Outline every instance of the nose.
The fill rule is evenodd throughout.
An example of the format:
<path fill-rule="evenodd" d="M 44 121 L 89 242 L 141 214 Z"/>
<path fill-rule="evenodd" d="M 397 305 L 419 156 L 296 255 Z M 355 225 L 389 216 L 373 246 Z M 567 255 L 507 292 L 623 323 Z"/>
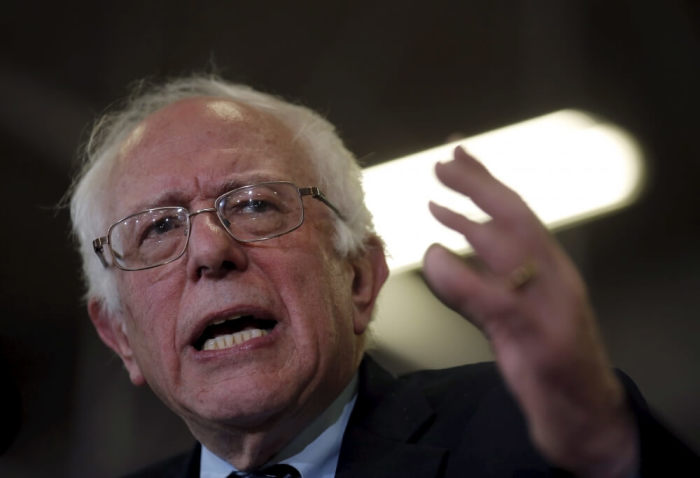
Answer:
<path fill-rule="evenodd" d="M 248 264 L 248 259 L 245 247 L 234 239 L 225 229 L 219 220 L 213 207 L 196 211 L 190 214 L 191 228 L 187 254 L 187 267 L 189 277 L 195 280 L 206 278 L 216 279 L 224 277 L 233 271 L 244 271 Z"/>

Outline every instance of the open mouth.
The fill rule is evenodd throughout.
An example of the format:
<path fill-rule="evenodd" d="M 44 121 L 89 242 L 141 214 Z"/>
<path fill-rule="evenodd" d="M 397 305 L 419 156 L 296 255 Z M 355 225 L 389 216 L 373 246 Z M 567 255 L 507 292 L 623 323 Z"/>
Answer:
<path fill-rule="evenodd" d="M 193 344 L 194 348 L 199 351 L 220 350 L 236 346 L 244 343 L 252 339 L 266 335 L 273 329 L 277 322 L 275 320 L 258 318 L 251 315 L 243 315 L 229 318 L 210 324 Z"/>

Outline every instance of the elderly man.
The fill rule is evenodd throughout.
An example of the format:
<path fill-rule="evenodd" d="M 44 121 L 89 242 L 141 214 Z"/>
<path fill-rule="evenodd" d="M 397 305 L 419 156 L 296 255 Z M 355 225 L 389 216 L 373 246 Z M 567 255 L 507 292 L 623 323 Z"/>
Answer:
<path fill-rule="evenodd" d="M 425 275 L 433 291 L 450 306 L 477 324 L 488 336 L 498 363 L 393 378 L 364 355 L 375 299 L 388 273 L 381 240 L 373 231 L 370 213 L 363 204 L 359 167 L 326 121 L 307 109 L 243 87 L 208 78 L 190 78 L 157 87 L 130 100 L 123 110 L 106 116 L 97 125 L 86 148 L 86 164 L 72 191 L 71 214 L 83 257 L 89 314 L 102 340 L 119 355 L 134 385 L 147 384 L 187 425 L 199 443 L 192 453 L 149 468 L 142 476 L 304 476 L 549 476 L 561 468 L 582 477 L 629 477 L 650 470 L 645 442 L 652 437 L 663 452 L 692 460 L 692 454 L 669 438 L 650 420 L 633 389 L 626 391 L 607 362 L 583 285 L 573 265 L 518 196 L 494 179 L 477 161 L 458 148 L 451 161 L 437 166 L 437 174 L 446 185 L 471 197 L 493 220 L 481 225 L 440 206 L 430 205 L 437 220 L 465 235 L 482 261 L 477 270 L 437 245 L 425 254 Z"/>

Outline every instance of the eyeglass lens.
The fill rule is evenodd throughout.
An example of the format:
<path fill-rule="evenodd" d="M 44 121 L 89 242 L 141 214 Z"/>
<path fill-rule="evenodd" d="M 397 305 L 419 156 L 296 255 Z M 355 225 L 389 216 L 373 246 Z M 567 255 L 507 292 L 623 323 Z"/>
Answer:
<path fill-rule="evenodd" d="M 289 232 L 300 226 L 303 221 L 303 207 L 299 191 L 294 184 L 282 182 L 273 182 L 238 188 L 218 198 L 215 205 L 218 217 L 235 239 L 242 242 L 258 241 L 272 238 Z M 153 209 L 130 216 L 112 226 L 109 233 L 109 241 L 115 261 L 123 268 L 134 269 L 146 268 L 166 263 L 178 258 L 186 249 L 189 236 L 190 216 L 195 214 L 189 213 L 187 209 L 180 207 L 166 207 Z"/>

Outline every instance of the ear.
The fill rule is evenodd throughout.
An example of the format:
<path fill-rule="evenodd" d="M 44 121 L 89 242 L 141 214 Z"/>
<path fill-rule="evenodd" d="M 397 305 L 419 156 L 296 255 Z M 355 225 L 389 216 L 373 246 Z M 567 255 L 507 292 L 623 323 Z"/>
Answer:
<path fill-rule="evenodd" d="M 136 361 L 129 343 L 129 339 L 125 323 L 119 315 L 109 312 L 102 301 L 92 298 L 88 301 L 88 313 L 96 329 L 99 336 L 106 345 L 119 355 L 126 369 L 133 384 L 138 386 L 144 384 L 145 380 L 138 364 Z"/>
<path fill-rule="evenodd" d="M 354 330 L 357 335 L 364 333 L 371 319 L 376 299 L 381 288 L 388 276 L 388 268 L 382 242 L 378 237 L 372 236 L 366 242 L 366 250 L 351 260 L 354 275 L 352 287 L 352 297 L 355 309 L 354 322 Z"/>

